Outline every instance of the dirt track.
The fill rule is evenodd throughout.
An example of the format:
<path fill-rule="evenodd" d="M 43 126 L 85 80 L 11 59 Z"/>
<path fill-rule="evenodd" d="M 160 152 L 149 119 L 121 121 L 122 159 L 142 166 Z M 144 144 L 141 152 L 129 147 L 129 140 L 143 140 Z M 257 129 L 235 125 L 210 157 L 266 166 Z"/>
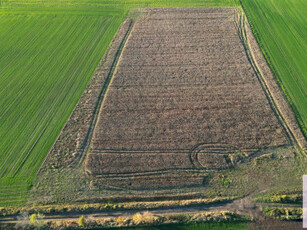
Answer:
<path fill-rule="evenodd" d="M 240 214 L 250 215 L 254 217 L 259 217 L 260 214 L 259 207 L 248 198 L 244 198 L 246 199 L 241 199 L 228 203 L 210 205 L 206 205 L 201 207 L 185 207 L 171 208 L 150 210 L 150 214 L 151 213 L 155 215 L 176 214 L 187 213 L 192 213 L 208 211 L 217 211 L 226 210 L 236 212 Z M 46 220 L 59 220 L 63 219 L 67 220 L 72 219 L 78 219 L 82 214 L 86 217 L 97 218 L 106 218 L 122 216 L 131 216 L 138 212 L 145 212 L 149 210 L 136 210 L 114 211 L 101 212 L 86 214 L 75 213 L 61 214 L 46 214 L 44 218 Z M 0 217 L 0 223 L 8 222 L 13 223 L 18 223 L 17 216 L 11 216 L 9 217 Z"/>
<path fill-rule="evenodd" d="M 263 204 L 253 202 L 249 196 L 245 198 L 236 200 L 228 203 L 208 205 L 195 207 L 186 207 L 170 208 L 150 210 L 149 212 L 154 215 L 161 216 L 165 215 L 184 214 L 188 214 L 204 212 L 217 211 L 229 211 L 234 212 L 238 214 L 244 215 L 248 215 L 258 220 L 262 221 L 266 220 L 270 221 L 261 211 Z M 96 219 L 109 218 L 131 216 L 139 212 L 141 213 L 149 211 L 144 209 L 145 210 L 134 210 L 114 211 L 100 212 L 85 214 L 76 213 L 58 214 L 48 214 L 44 215 L 44 221 L 59 221 L 63 220 L 68 221 L 77 221 L 81 215 L 84 215 L 86 219 Z M 10 224 L 16 224 L 20 223 L 25 220 L 20 220 L 18 216 L 9 216 L 7 217 L 0 217 L 0 228 L 2 224 L 12 223 Z M 270 207 L 281 206 L 277 204 L 266 204 L 266 206 L 272 206 Z M 287 204 L 286 207 L 299 207 L 299 205 L 295 205 Z"/>

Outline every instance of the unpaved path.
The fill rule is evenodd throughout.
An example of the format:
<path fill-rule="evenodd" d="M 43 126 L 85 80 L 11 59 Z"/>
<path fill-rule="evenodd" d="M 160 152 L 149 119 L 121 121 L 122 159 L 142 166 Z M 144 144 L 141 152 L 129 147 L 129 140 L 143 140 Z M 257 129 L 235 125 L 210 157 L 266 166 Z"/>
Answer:
<path fill-rule="evenodd" d="M 199 212 L 220 211 L 224 210 L 236 212 L 239 214 L 249 215 L 250 212 L 254 216 L 261 213 L 258 205 L 252 202 L 250 198 L 244 198 L 242 199 L 236 200 L 229 203 L 217 204 L 208 205 L 193 207 L 186 207 L 170 208 L 150 210 L 149 212 L 154 215 L 165 215 L 195 213 Z M 136 213 L 140 212 L 140 213 L 149 211 L 146 208 L 141 210 L 129 210 L 115 211 L 97 212 L 86 214 L 76 213 L 54 214 L 45 214 L 44 219 L 49 221 L 62 220 L 73 220 L 78 219 L 82 214 L 87 218 L 99 219 L 100 218 L 108 218 L 122 216 L 132 216 Z M 0 223 L 19 223 L 18 215 L 13 215 L 15 216 L 0 217 Z"/>
<path fill-rule="evenodd" d="M 207 205 L 194 207 L 184 207 L 170 208 L 150 210 L 149 212 L 154 215 L 164 215 L 185 214 L 189 214 L 202 212 L 219 211 L 229 211 L 234 212 L 238 214 L 244 215 L 248 215 L 254 218 L 258 219 L 264 216 L 261 210 L 262 210 L 263 206 L 282 206 L 279 204 L 263 204 L 254 202 L 250 196 L 240 199 L 227 203 Z M 52 221 L 69 220 L 77 220 L 82 214 L 87 218 L 96 219 L 105 218 L 109 218 L 122 216 L 132 216 L 139 212 L 141 213 L 149 211 L 146 208 L 141 210 L 129 210 L 115 211 L 97 212 L 85 214 L 79 213 L 53 214 L 45 214 L 44 220 Z M 19 215 L 13 215 L 15 216 L 0 217 L 0 223 L 18 223 L 22 221 L 18 219 Z M 299 207 L 299 205 L 293 204 L 287 204 L 286 207 Z"/>

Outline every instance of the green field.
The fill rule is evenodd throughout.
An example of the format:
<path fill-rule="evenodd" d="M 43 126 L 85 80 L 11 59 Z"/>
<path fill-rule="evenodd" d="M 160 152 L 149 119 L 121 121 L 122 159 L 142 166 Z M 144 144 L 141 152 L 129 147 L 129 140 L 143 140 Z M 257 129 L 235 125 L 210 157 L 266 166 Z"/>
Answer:
<path fill-rule="evenodd" d="M 0 204 L 8 204 L 17 203 L 24 200 L 26 192 L 30 185 L 34 175 L 82 92 L 100 58 L 104 52 L 122 20 L 124 15 L 124 11 L 112 10 L 90 11 L 77 15 L 74 11 L 63 14 L 57 14 L 57 11 L 48 11 L 46 14 L 12 9 L 0 11 L 0 131 Z"/>
<path fill-rule="evenodd" d="M 98 11 L 97 6 L 100 10 L 107 7 L 122 9 L 138 8 L 151 7 L 205 7 L 230 6 L 234 6 L 237 4 L 237 0 L 111 0 L 113 1 L 107 0 L 47 0 L 1 0 L 2 8 L 10 9 L 14 8 L 15 11 L 17 7 L 20 10 L 26 11 L 35 9 L 40 12 L 50 11 L 50 7 L 65 10 L 75 10 L 83 13 L 87 13 L 92 8 L 91 12 L 94 8 Z M 48 6 L 48 9 L 44 8 Z M 20 8 L 27 7 L 24 9 Z"/>
<path fill-rule="evenodd" d="M 176 1 L 170 0 L 153 1 L 137 0 L 129 1 L 117 0 L 113 1 L 101 0 L 73 0 L 69 1 L 55 0 L 40 1 L 20 0 L 13 1 L 3 0 L 0 3 L 0 206 L 15 205 L 22 204 L 27 198 L 27 193 L 31 187 L 35 174 L 48 151 L 84 89 L 90 77 L 116 31 L 129 9 L 137 7 L 198 6 L 234 6 L 233 0 L 202 0 Z"/>
<path fill-rule="evenodd" d="M 242 5 L 245 12 L 251 25 L 258 42 L 269 63 L 272 70 L 279 81 L 279 83 L 289 100 L 306 137 L 307 133 L 307 67 L 306 63 L 307 57 L 307 0 L 252 0 L 241 0 Z"/>

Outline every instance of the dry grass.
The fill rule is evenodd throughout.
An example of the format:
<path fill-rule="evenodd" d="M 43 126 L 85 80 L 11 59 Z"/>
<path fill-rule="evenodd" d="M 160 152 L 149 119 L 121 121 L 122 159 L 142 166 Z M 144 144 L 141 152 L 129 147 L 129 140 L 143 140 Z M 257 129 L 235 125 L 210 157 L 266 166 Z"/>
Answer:
<path fill-rule="evenodd" d="M 158 225 L 168 224 L 189 223 L 197 223 L 202 222 L 206 223 L 238 221 L 239 222 L 245 222 L 251 219 L 247 216 L 244 216 L 236 214 L 232 212 L 224 211 L 219 211 L 215 212 L 202 212 L 195 214 L 175 214 L 153 215 L 151 212 L 137 213 L 132 216 L 116 217 L 111 218 L 101 217 L 93 217 L 91 223 L 86 223 L 84 228 L 105 228 L 135 226 L 142 226 L 146 228 L 145 226 Z M 55 221 L 48 223 L 48 229 L 59 229 L 65 227 L 73 228 L 74 229 L 78 227 L 77 221 L 73 220 Z M 120 218 L 121 220 L 120 222 L 116 221 Z"/>
<path fill-rule="evenodd" d="M 199 186 L 203 185 L 205 176 L 206 178 L 207 172 L 202 172 L 198 173 L 187 171 L 189 172 L 181 171 L 174 171 L 170 172 L 160 172 L 152 174 L 146 174 L 140 173 L 136 175 L 114 175 L 116 176 L 103 175 L 96 177 L 95 181 L 95 185 L 101 188 L 127 188 L 131 189 L 144 188 L 164 188 L 175 187 L 182 186 L 180 187 L 193 186 L 198 185 Z"/>
<path fill-rule="evenodd" d="M 98 212 L 104 212 L 114 210 L 143 210 L 145 209 L 150 210 L 167 208 L 186 207 L 197 206 L 210 205 L 222 203 L 226 203 L 237 198 L 238 197 L 221 197 L 202 199 L 203 198 L 193 199 L 185 199 L 179 196 L 177 200 L 170 200 L 171 198 L 169 196 L 169 200 L 161 201 L 144 201 L 122 202 L 117 201 L 116 203 L 102 201 L 98 203 L 79 204 L 77 203 L 73 204 L 61 205 L 52 205 L 30 206 L 23 207 L 17 208 L 0 208 L 0 217 L 3 217 L 13 215 L 18 215 L 27 221 L 29 221 L 29 214 L 41 213 L 48 214 L 78 213 L 82 214 Z"/>

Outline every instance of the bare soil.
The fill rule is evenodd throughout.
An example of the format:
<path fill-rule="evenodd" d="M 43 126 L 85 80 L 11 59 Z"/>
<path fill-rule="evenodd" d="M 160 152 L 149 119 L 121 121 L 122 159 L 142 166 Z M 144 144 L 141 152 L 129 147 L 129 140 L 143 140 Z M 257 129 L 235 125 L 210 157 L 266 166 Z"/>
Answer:
<path fill-rule="evenodd" d="M 291 145 L 288 132 L 278 116 L 249 59 L 236 22 L 237 10 L 230 8 L 188 8 L 184 9 L 146 9 L 146 16 L 136 21 L 123 49 L 102 104 L 85 164 L 88 173 L 102 178 L 101 186 L 115 186 L 131 188 L 152 188 L 193 185 L 200 185 L 199 175 L 206 176 L 206 170 L 227 168 L 233 166 L 243 158 L 251 155 L 260 150 Z M 190 170 L 189 173 L 177 174 L 179 170 Z M 159 175 L 166 170 L 174 170 L 166 175 Z M 150 176 L 143 173 L 156 172 Z M 191 169 L 196 169 L 191 173 Z M 138 173 L 137 177 L 133 174 Z"/>

